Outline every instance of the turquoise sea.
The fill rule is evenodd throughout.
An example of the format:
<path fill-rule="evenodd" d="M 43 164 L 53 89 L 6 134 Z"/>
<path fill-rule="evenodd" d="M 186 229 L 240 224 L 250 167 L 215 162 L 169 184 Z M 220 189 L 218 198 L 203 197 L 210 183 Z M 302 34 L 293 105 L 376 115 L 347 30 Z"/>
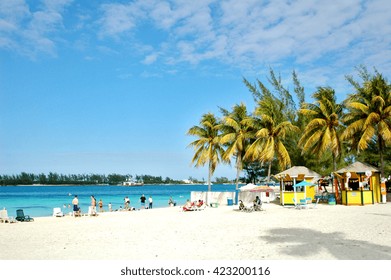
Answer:
<path fill-rule="evenodd" d="M 147 198 L 152 197 L 154 208 L 168 207 L 168 201 L 171 196 L 177 203 L 177 205 L 183 205 L 190 196 L 191 191 L 207 191 L 207 185 L 147 185 L 136 187 L 88 185 L 89 186 L 0 186 L 0 209 L 7 208 L 9 216 L 16 216 L 16 209 L 23 209 L 25 215 L 29 215 L 32 217 L 38 217 L 51 216 L 54 207 L 61 207 L 66 215 L 71 209 L 67 207 L 70 205 L 75 194 L 79 199 L 79 205 L 83 212 L 87 212 L 91 201 L 90 196 L 94 195 L 98 202 L 102 198 L 104 211 L 108 211 L 108 203 L 112 203 L 112 209 L 115 210 L 124 206 L 124 200 L 125 196 L 129 196 L 131 203 L 131 207 L 140 208 L 140 197 L 143 193 Z M 212 191 L 235 191 L 235 185 L 212 185 Z"/>

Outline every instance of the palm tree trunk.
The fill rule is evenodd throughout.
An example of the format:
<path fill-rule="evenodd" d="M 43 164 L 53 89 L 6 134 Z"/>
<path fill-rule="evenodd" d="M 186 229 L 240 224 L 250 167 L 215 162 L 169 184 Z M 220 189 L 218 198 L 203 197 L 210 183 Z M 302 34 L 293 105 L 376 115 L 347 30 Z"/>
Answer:
<path fill-rule="evenodd" d="M 335 172 L 337 169 L 336 157 L 333 155 L 333 171 Z"/>
<path fill-rule="evenodd" d="M 213 162 L 209 161 L 209 166 L 208 181 L 208 192 L 211 192 L 211 185 L 212 169 L 212 163 Z"/>
<path fill-rule="evenodd" d="M 211 185 L 212 169 L 212 163 L 213 162 L 209 161 L 208 172 L 208 191 L 206 195 L 206 204 L 209 205 L 209 195 L 211 191 Z"/>
<path fill-rule="evenodd" d="M 238 155 L 236 161 L 237 174 L 236 175 L 236 190 L 240 189 L 239 188 L 238 186 L 239 180 L 240 172 L 242 168 L 241 163 L 241 157 L 242 156 Z"/>
<path fill-rule="evenodd" d="M 239 185 L 239 181 L 240 169 L 241 168 L 237 167 L 236 182 L 236 188 L 234 189 L 238 190 L 239 188 L 238 183 Z"/>
<path fill-rule="evenodd" d="M 272 159 L 269 163 L 268 170 L 267 183 L 271 182 L 270 181 L 271 173 Z"/>
<path fill-rule="evenodd" d="M 380 135 L 379 137 L 378 135 L 379 149 L 380 164 L 381 178 L 384 178 L 384 145 L 383 140 Z"/>
<path fill-rule="evenodd" d="M 334 177 L 332 184 L 332 192 L 335 192 L 337 201 L 339 201 L 340 192 L 339 191 L 338 186 L 338 182 L 336 177 Z M 333 171 L 335 172 L 337 169 L 336 157 L 333 154 Z"/>

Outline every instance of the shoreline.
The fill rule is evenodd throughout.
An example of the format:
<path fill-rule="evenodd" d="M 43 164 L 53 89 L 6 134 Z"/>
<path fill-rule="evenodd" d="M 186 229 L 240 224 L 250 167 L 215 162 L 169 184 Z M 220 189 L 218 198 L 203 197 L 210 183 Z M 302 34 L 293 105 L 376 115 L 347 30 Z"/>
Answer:
<path fill-rule="evenodd" d="M 248 213 L 233 210 L 232 206 L 221 206 L 200 211 L 182 212 L 179 206 L 132 211 L 103 212 L 96 217 L 41 217 L 30 223 L 0 224 L 0 229 L 2 233 L 0 259 L 5 260 L 223 260 L 355 260 L 391 260 L 391 236 L 389 232 L 391 225 L 391 203 L 360 206 L 348 206 L 319 204 L 317 209 L 299 210 L 270 203 L 264 203 L 265 211 Z"/>
<path fill-rule="evenodd" d="M 31 184 L 5 185 L 0 185 L 0 187 L 31 187 L 44 186 L 42 187 L 49 186 L 47 187 L 54 186 L 60 187 L 65 186 L 63 187 L 70 186 L 81 186 L 79 187 L 86 186 L 94 186 L 99 187 L 104 186 L 123 187 L 130 188 L 134 187 L 153 186 L 201 186 L 205 185 L 201 183 L 199 184 L 188 184 L 184 183 L 180 184 L 164 184 L 156 183 L 154 184 L 133 185 L 126 186 L 126 185 L 119 184 L 115 185 L 105 184 Z M 217 185 L 236 185 L 234 184 L 226 183 L 228 184 L 214 184 Z M 239 185 L 243 185 L 246 183 L 239 183 Z"/>

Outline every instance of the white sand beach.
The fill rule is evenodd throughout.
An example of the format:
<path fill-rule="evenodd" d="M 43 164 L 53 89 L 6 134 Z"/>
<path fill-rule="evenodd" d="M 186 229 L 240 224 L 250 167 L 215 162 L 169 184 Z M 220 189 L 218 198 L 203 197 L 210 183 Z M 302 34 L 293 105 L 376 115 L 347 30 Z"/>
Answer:
<path fill-rule="evenodd" d="M 68 216 L 60 218 L 51 217 L 35 218 L 34 222 L 20 222 L 13 224 L 0 223 L 0 260 L 7 260 L 289 260 L 293 259 L 300 260 L 308 259 L 319 260 L 391 260 L 391 203 L 362 206 L 318 205 L 317 209 L 299 210 L 274 204 L 264 204 L 265 211 L 248 213 L 235 211 L 229 206 L 222 206 L 194 212 L 181 212 L 179 207 L 125 212 L 103 213 L 96 217 L 84 217 L 76 218 Z"/>

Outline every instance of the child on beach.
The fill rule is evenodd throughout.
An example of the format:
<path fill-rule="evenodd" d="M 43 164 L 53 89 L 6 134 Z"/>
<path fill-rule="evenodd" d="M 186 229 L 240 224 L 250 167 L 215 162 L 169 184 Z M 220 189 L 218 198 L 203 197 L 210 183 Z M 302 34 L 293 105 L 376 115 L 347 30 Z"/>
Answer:
<path fill-rule="evenodd" d="M 101 198 L 98 204 L 99 206 L 99 212 L 103 212 L 103 202 Z"/>
<path fill-rule="evenodd" d="M 170 197 L 168 203 L 170 207 L 176 206 L 176 202 L 171 198 L 173 197 Z"/>
<path fill-rule="evenodd" d="M 129 208 L 130 202 L 130 200 L 127 195 L 124 200 L 125 204 L 125 209 L 128 210 Z"/>
<path fill-rule="evenodd" d="M 141 209 L 145 209 L 145 203 L 146 199 L 144 195 L 144 193 L 140 198 L 141 205 Z"/>

